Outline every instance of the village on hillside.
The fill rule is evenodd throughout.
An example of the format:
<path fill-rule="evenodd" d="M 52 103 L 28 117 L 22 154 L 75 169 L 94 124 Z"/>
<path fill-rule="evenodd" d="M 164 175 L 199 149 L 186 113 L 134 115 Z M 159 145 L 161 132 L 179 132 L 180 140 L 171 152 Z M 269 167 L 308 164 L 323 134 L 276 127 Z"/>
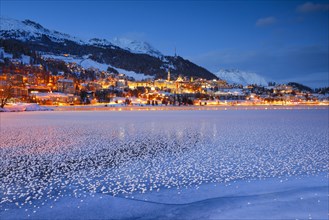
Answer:
<path fill-rule="evenodd" d="M 77 63 L 73 62 L 60 64 L 65 66 L 67 72 L 61 71 L 51 72 L 47 66 L 38 63 L 33 65 L 30 60 L 26 61 L 23 56 L 19 59 L 15 59 L 11 57 L 5 57 L 2 52 L 0 59 L 0 96 L 2 101 L 2 105 L 10 103 L 24 102 L 31 103 L 36 103 L 40 105 L 88 105 L 92 104 L 117 105 L 136 105 L 140 106 L 149 105 L 257 105 L 271 105 L 328 104 L 328 91 L 323 91 L 319 89 L 314 91 L 297 83 L 279 84 L 272 82 L 266 86 L 258 85 L 249 85 L 245 86 L 236 84 L 229 84 L 225 81 L 220 79 L 207 80 L 202 78 L 184 77 L 184 75 L 175 76 L 171 76 L 169 68 L 166 79 L 158 79 L 150 78 L 137 81 L 133 78 L 128 76 L 123 73 L 111 71 L 111 67 L 106 71 L 102 71 L 96 68 L 91 67 L 86 69 Z M 55 64 L 57 60 L 47 59 L 47 63 Z M 62 56 L 70 56 L 68 53 Z"/>

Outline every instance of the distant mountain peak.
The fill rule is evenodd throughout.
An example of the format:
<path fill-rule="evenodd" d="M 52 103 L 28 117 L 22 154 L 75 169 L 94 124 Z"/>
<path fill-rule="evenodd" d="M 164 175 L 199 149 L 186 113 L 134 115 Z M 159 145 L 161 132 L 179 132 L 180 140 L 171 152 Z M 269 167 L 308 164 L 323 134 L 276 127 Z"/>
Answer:
<path fill-rule="evenodd" d="M 152 47 L 149 43 L 142 41 L 133 40 L 128 38 L 120 38 L 116 37 L 112 39 L 112 44 L 126 50 L 128 50 L 133 53 L 149 54 L 149 55 L 158 57 L 162 57 L 163 55 L 161 52 Z"/>
<path fill-rule="evenodd" d="M 88 41 L 90 42 L 101 43 L 108 43 L 110 42 L 105 39 L 96 38 L 92 38 Z"/>
<path fill-rule="evenodd" d="M 45 28 L 40 24 L 31 20 L 27 19 L 23 21 L 18 20 L 4 17 L 0 17 L 0 37 L 6 39 L 15 39 L 23 41 L 35 40 L 39 40 L 45 35 L 50 39 L 55 42 L 63 42 L 67 40 L 73 41 L 79 44 L 84 44 L 84 41 L 76 37 L 73 37 L 67 34 Z"/>
<path fill-rule="evenodd" d="M 113 44 L 109 41 L 105 39 L 96 38 L 92 38 L 88 41 L 88 45 L 89 44 L 97 46 L 106 46 L 106 47 L 108 46 L 112 46 Z"/>
<path fill-rule="evenodd" d="M 231 84 L 240 84 L 244 86 L 254 84 L 265 86 L 267 85 L 267 81 L 263 77 L 258 74 L 251 72 L 242 71 L 238 69 L 221 69 L 216 73 L 214 74 L 218 77 L 226 81 Z"/>

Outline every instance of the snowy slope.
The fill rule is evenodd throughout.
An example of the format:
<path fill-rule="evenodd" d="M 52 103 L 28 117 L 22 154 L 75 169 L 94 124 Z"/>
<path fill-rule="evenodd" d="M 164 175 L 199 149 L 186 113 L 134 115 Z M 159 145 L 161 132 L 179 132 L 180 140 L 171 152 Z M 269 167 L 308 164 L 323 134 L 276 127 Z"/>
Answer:
<path fill-rule="evenodd" d="M 113 44 L 109 41 L 105 39 L 93 38 L 91 39 L 87 42 L 91 45 L 102 47 L 112 47 L 113 49 Z"/>
<path fill-rule="evenodd" d="M 97 69 L 101 71 L 105 71 L 110 67 L 116 70 L 120 73 L 125 74 L 126 76 L 134 78 L 136 80 L 141 80 L 151 78 L 154 76 L 150 76 L 143 73 L 137 73 L 133 71 L 129 71 L 115 67 L 111 65 L 106 64 L 97 62 L 89 58 L 88 57 L 87 55 L 82 57 L 74 57 L 70 56 L 66 57 L 67 56 L 55 55 L 45 54 L 41 56 L 45 59 L 52 59 L 64 61 L 66 63 L 75 63 L 79 65 L 85 69 L 92 68 L 93 68 Z"/>
<path fill-rule="evenodd" d="M 77 55 L 81 57 L 88 54 L 93 54 L 93 60 L 127 70 L 131 70 L 138 74 L 141 72 L 142 65 L 143 73 L 161 78 L 165 75 L 168 68 L 171 70 L 173 75 L 181 74 L 198 78 L 215 79 L 215 75 L 204 68 L 180 57 L 165 56 L 147 42 L 138 41 L 125 38 L 104 39 L 94 38 L 87 40 L 83 40 L 73 36 L 48 29 L 37 23 L 29 20 L 21 21 L 4 17 L 0 17 L 1 21 L 0 40 L 9 39 L 14 39 L 22 42 L 18 43 L 24 45 L 24 44 L 33 51 L 38 51 L 54 55 L 69 54 Z M 14 41 L 8 41 L 8 44 L 14 44 Z"/>
<path fill-rule="evenodd" d="M 0 37 L 5 39 L 8 38 L 13 38 L 24 41 L 41 39 L 42 36 L 45 35 L 55 42 L 63 42 L 67 40 L 73 41 L 79 44 L 84 44 L 84 41 L 76 37 L 71 36 L 67 34 L 45 28 L 39 24 L 35 22 L 28 20 L 21 21 L 9 18 L 0 17 Z"/>
<path fill-rule="evenodd" d="M 5 52 L 4 48 L 1 48 L 0 46 L 0 56 L 3 56 L 3 58 L 8 58 L 12 59 L 13 58 L 13 54 L 7 53 Z"/>
<path fill-rule="evenodd" d="M 163 55 L 161 52 L 152 47 L 149 43 L 126 38 L 120 38 L 116 37 L 111 40 L 95 38 L 90 39 L 88 42 L 89 44 L 102 47 L 110 47 L 115 48 L 112 46 L 115 46 L 129 51 L 133 53 L 144 54 L 146 54 L 157 57 L 162 57 Z"/>
<path fill-rule="evenodd" d="M 149 44 L 147 42 L 139 41 L 134 40 L 126 38 L 117 38 L 117 37 L 113 39 L 111 43 L 123 49 L 129 50 L 130 52 L 135 53 L 148 54 L 152 56 L 158 57 L 162 57 L 163 55 L 159 51 L 154 48 Z"/>
<path fill-rule="evenodd" d="M 129 51 L 133 53 L 146 54 L 157 57 L 162 57 L 163 55 L 159 51 L 152 47 L 149 43 L 125 38 L 115 38 L 111 40 L 103 39 L 93 38 L 87 41 L 78 38 L 67 34 L 45 28 L 41 25 L 33 21 L 29 20 L 20 21 L 18 20 L 4 17 L 0 17 L 0 22 L 1 26 L 0 31 L 0 37 L 5 39 L 12 38 L 24 41 L 35 40 L 40 40 L 43 35 L 45 35 L 50 38 L 53 42 L 64 42 L 65 40 L 69 40 L 75 42 L 79 44 L 92 45 L 100 47 L 110 47 L 115 49 L 114 45 L 115 46 Z"/>
<path fill-rule="evenodd" d="M 221 69 L 219 72 L 215 73 L 216 76 L 226 81 L 231 84 L 235 83 L 236 84 L 247 85 L 254 84 L 266 86 L 267 84 L 266 80 L 261 76 L 255 73 L 249 72 L 241 71 L 237 69 Z"/>

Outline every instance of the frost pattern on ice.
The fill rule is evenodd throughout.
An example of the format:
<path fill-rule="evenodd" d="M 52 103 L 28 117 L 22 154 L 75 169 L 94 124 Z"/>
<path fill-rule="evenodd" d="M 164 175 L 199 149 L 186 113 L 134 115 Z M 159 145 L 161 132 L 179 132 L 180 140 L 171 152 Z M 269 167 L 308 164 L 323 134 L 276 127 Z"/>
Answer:
<path fill-rule="evenodd" d="M 178 190 L 193 187 L 197 189 L 200 185 L 208 183 L 228 183 L 238 180 L 246 180 L 305 175 L 314 175 L 328 171 L 327 145 L 328 141 L 327 110 L 308 110 L 242 111 L 223 111 L 159 112 L 53 112 L 9 114 L 1 118 L 0 168 L 0 209 L 9 209 L 15 207 L 39 207 L 48 202 L 55 202 L 65 197 L 82 198 L 86 195 L 92 195 L 99 193 L 123 197 L 159 191 L 165 189 L 173 189 Z"/>

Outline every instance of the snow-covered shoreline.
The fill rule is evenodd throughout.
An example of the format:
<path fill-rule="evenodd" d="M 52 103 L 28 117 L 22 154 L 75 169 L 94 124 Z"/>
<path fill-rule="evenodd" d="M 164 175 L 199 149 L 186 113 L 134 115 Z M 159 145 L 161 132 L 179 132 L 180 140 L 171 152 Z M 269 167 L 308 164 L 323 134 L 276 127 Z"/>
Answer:
<path fill-rule="evenodd" d="M 220 110 L 284 110 L 305 109 L 303 110 L 312 109 L 329 109 L 329 105 L 228 105 L 200 106 L 196 105 L 192 106 L 168 106 L 162 105 L 156 106 L 136 104 L 132 105 L 116 104 L 105 104 L 107 103 L 92 105 L 77 105 L 69 106 L 71 105 L 63 106 L 41 106 L 37 104 L 22 103 L 8 106 L 4 108 L 0 108 L 0 112 L 13 112 L 36 111 L 194 111 L 207 110 L 211 111 L 216 110 L 222 111 Z"/>
<path fill-rule="evenodd" d="M 5 108 L 0 108 L 0 112 L 15 112 L 32 111 L 53 111 L 53 108 L 45 106 L 41 106 L 37 104 L 33 103 L 18 103 L 14 104 L 10 104 L 5 106 Z"/>

